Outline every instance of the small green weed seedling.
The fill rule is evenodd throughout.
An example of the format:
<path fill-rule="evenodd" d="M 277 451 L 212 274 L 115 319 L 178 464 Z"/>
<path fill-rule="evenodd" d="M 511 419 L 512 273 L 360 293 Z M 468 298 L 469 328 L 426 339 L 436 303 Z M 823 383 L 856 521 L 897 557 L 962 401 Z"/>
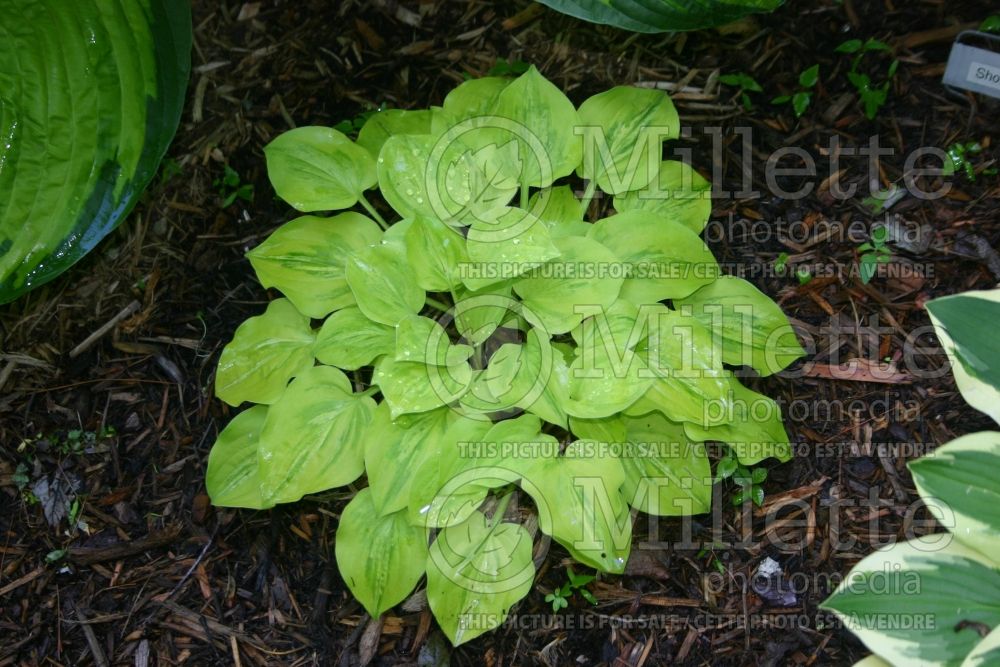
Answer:
<path fill-rule="evenodd" d="M 980 25 L 978 29 L 981 32 L 996 33 L 1000 33 L 1000 15 L 991 15 L 984 20 Z"/>
<path fill-rule="evenodd" d="M 750 111 L 753 107 L 752 101 L 748 93 L 753 92 L 763 92 L 763 89 L 755 79 L 746 73 L 736 73 L 719 76 L 719 81 L 725 85 L 737 87 L 742 104 L 745 110 Z"/>
<path fill-rule="evenodd" d="M 232 205 L 238 198 L 248 202 L 252 202 L 253 196 L 253 185 L 249 183 L 242 183 L 241 178 L 238 173 L 230 165 L 225 165 L 223 178 L 214 180 L 213 185 L 217 190 L 222 199 L 221 208 L 225 209 Z"/>
<path fill-rule="evenodd" d="M 843 42 L 835 49 L 837 53 L 854 54 L 851 68 L 847 75 L 849 80 L 859 94 L 866 116 L 870 120 L 875 119 L 879 110 L 886 102 L 890 85 L 898 67 L 898 61 L 894 59 L 888 69 L 886 79 L 883 83 L 878 85 L 874 84 L 870 76 L 861 72 L 859 68 L 865 54 L 875 52 L 891 52 L 891 47 L 885 43 L 871 38 L 865 41 L 854 39 Z"/>
<path fill-rule="evenodd" d="M 859 245 L 858 250 L 861 254 L 859 261 L 859 272 L 863 283 L 868 284 L 877 272 L 878 265 L 889 262 L 892 255 L 891 251 L 886 245 L 888 233 L 885 226 L 874 227 L 871 233 L 870 242 Z"/>
<path fill-rule="evenodd" d="M 368 110 L 360 113 L 351 119 L 345 119 L 332 126 L 336 130 L 348 136 L 356 136 L 372 116 L 389 108 L 385 103 L 376 108 Z"/>
<path fill-rule="evenodd" d="M 493 77 L 518 76 L 528 71 L 530 64 L 521 60 L 508 61 L 503 58 L 498 58 L 493 67 L 488 71 L 487 76 Z"/>
<path fill-rule="evenodd" d="M 568 607 L 568 598 L 572 596 L 574 592 L 578 592 L 586 601 L 593 605 L 597 605 L 599 601 L 584 587 L 596 579 L 594 575 L 577 575 L 570 566 L 567 570 L 568 580 L 566 584 L 556 589 L 545 597 L 545 602 L 551 603 L 553 612 L 558 612 L 560 609 Z"/>
<path fill-rule="evenodd" d="M 716 483 L 731 478 L 741 489 L 732 497 L 732 505 L 737 506 L 744 504 L 749 498 L 755 505 L 760 506 L 764 503 L 765 492 L 761 484 L 767 479 L 768 471 L 762 467 L 751 467 L 743 465 L 732 452 L 728 452 L 719 462 L 716 469 Z"/>
<path fill-rule="evenodd" d="M 819 63 L 801 72 L 798 81 L 800 89 L 792 95 L 784 95 L 776 97 L 772 100 L 772 104 L 778 105 L 790 103 L 797 119 L 801 117 L 811 104 L 813 90 L 818 82 L 819 74 Z"/>
<path fill-rule="evenodd" d="M 944 165 L 942 173 L 946 176 L 951 176 L 958 172 L 964 173 L 969 180 L 974 182 L 976 178 L 976 169 L 970 157 L 981 154 L 983 150 L 982 144 L 974 141 L 965 143 L 958 142 L 950 145 L 947 150 L 948 160 Z M 996 167 L 981 170 L 982 174 L 991 176 L 997 175 L 998 171 Z"/>

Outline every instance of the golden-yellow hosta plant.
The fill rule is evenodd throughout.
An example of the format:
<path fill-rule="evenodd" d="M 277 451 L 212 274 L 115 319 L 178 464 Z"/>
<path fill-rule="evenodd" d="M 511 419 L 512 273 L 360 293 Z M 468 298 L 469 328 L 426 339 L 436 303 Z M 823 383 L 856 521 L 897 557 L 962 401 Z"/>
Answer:
<path fill-rule="evenodd" d="M 540 531 L 565 547 L 578 561 L 603 572 L 622 573 L 630 552 L 632 510 L 680 516 L 709 510 L 713 477 L 704 442 L 726 442 L 745 465 L 791 453 L 776 403 L 740 385 L 732 369 L 745 364 L 764 376 L 779 371 L 803 353 L 778 305 L 744 280 L 723 276 L 700 234 L 710 215 L 710 185 L 685 163 L 662 160 L 664 142 L 679 135 L 679 118 L 668 96 L 658 90 L 618 87 L 575 105 L 533 67 L 518 79 L 487 78 L 465 82 L 431 110 L 380 112 L 368 121 L 355 141 L 327 127 L 301 127 L 276 137 L 265 149 L 269 175 L 279 196 L 305 215 L 286 223 L 247 255 L 262 284 L 284 294 L 240 326 L 219 359 L 215 394 L 230 405 L 255 404 L 239 413 L 218 437 L 210 457 L 206 483 L 215 505 L 261 509 L 366 479 L 367 485 L 346 505 L 336 535 L 336 556 L 344 581 L 374 617 L 403 600 L 425 576 L 429 607 L 456 645 L 499 625 L 534 582 L 533 535 L 509 502 L 518 491 L 530 496 Z M 613 198 L 614 214 L 594 221 L 587 214 L 598 190 Z M 571 185 L 587 183 L 579 199 Z"/>

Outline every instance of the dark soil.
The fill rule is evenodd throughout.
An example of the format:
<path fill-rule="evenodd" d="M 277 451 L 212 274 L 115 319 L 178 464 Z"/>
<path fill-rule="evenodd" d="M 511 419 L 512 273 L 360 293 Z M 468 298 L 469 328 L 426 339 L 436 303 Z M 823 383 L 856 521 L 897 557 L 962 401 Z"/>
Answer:
<path fill-rule="evenodd" d="M 949 177 L 950 193 L 934 201 L 907 196 L 890 210 L 905 229 L 921 230 L 916 241 L 866 286 L 856 275 L 857 248 L 878 216 L 866 210 L 867 180 L 863 158 L 842 158 L 839 185 L 859 185 L 861 195 L 838 201 L 831 192 L 830 138 L 856 148 L 875 136 L 895 153 L 880 161 L 880 189 L 903 177 L 906 156 L 918 148 L 979 140 L 987 148 L 973 163 L 981 171 L 995 163 L 996 102 L 947 95 L 939 83 L 953 35 L 991 13 L 982 1 L 792 0 L 782 9 L 724 31 L 644 36 L 589 25 L 527 3 L 274 0 L 257 3 L 197 2 L 194 70 L 184 117 L 163 175 L 128 221 L 69 273 L 0 310 L 0 493 L 0 665 L 352 665 L 375 653 L 373 664 L 478 665 L 848 665 L 867 654 L 863 646 L 816 608 L 832 587 L 877 542 L 936 530 L 917 500 L 905 463 L 958 435 L 990 427 L 987 418 L 964 404 L 949 376 L 922 306 L 928 298 L 995 285 L 1000 229 L 997 176 Z M 346 590 L 333 561 L 332 539 L 350 488 L 264 513 L 212 509 L 203 484 L 207 451 L 233 413 L 212 395 L 214 368 L 221 348 L 245 318 L 261 312 L 270 295 L 256 281 L 244 254 L 293 213 L 275 197 L 265 175 L 262 145 L 292 125 L 333 124 L 380 105 L 414 109 L 438 103 L 467 74 L 482 76 L 501 58 L 533 63 L 576 102 L 616 84 L 669 82 L 690 138 L 675 144 L 693 149 L 694 163 L 722 191 L 741 191 L 744 154 L 736 127 L 752 128 L 752 196 L 718 197 L 707 237 L 719 260 L 780 301 L 809 345 L 810 359 L 782 376 L 747 382 L 782 403 L 797 455 L 787 465 L 770 464 L 765 507 L 745 512 L 731 506 L 732 485 L 720 487 L 717 519 L 662 520 L 651 530 L 640 515 L 628 574 L 595 582 L 596 609 L 574 596 L 568 609 L 552 616 L 544 595 L 564 582 L 565 551 L 552 547 L 529 596 L 514 610 L 515 623 L 452 650 L 418 595 L 374 624 Z M 851 60 L 833 49 L 853 37 L 889 42 L 900 65 L 886 104 L 873 122 L 864 117 L 845 75 Z M 818 161 L 816 177 L 783 177 L 778 184 L 790 191 L 811 180 L 813 193 L 796 201 L 776 197 L 764 179 L 766 157 L 782 146 L 800 146 Z M 800 120 L 770 98 L 795 91 L 799 72 L 818 62 L 822 73 L 810 108 Z M 216 185 L 226 163 L 254 188 L 253 199 L 223 209 Z M 732 87 L 718 87 L 717 73 L 750 72 L 765 89 L 746 112 Z M 751 577 L 767 556 L 779 561 L 796 594 L 786 600 Z M 861 65 L 881 82 L 892 56 L 875 54 Z M 75 527 L 59 513 L 58 493 L 79 501 Z M 77 354 L 72 350 L 124 310 L 116 326 Z M 879 379 L 864 373 L 887 357 L 893 364 Z M 830 226 L 830 220 L 861 232 L 856 240 Z M 793 272 L 809 266 L 815 277 L 800 285 Z M 781 252 L 789 255 L 784 275 L 772 270 Z M 852 373 L 836 372 L 849 359 L 863 360 Z M 706 547 L 678 544 L 685 530 Z M 709 127 L 723 128 L 714 152 Z"/>

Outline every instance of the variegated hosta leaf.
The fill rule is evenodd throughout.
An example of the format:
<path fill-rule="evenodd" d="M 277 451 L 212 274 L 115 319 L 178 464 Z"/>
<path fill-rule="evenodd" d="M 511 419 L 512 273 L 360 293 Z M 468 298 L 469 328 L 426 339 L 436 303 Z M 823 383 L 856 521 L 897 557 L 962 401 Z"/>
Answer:
<path fill-rule="evenodd" d="M 1000 664 L 1000 625 L 998 625 L 972 650 L 961 664 L 961 667 L 989 667 Z"/>
<path fill-rule="evenodd" d="M 386 611 L 410 594 L 424 573 L 428 555 L 427 536 L 423 529 L 413 526 L 406 520 L 405 512 L 382 513 L 377 510 L 371 489 L 361 490 L 347 505 L 341 515 L 335 539 L 335 555 L 342 578 L 373 619 L 377 619 Z"/>
<path fill-rule="evenodd" d="M 367 119 L 358 134 L 357 144 L 367 149 L 374 159 L 378 157 L 382 147 L 389 137 L 397 135 L 415 135 L 432 133 L 432 125 L 434 114 L 434 109 L 418 110 L 384 109 L 374 114 Z"/>
<path fill-rule="evenodd" d="M 480 290 L 517 277 L 559 256 L 561 252 L 553 243 L 547 227 L 530 212 L 517 208 L 495 209 L 492 220 L 475 219 L 469 230 L 466 243 L 470 264 L 462 276 L 465 286 L 472 290 Z"/>
<path fill-rule="evenodd" d="M 986 431 L 962 436 L 937 449 L 931 454 L 909 463 L 916 488 L 933 515 L 940 520 L 961 543 L 982 553 L 1000 568 L 1000 479 L 989 471 L 1000 471 L 1000 432 Z"/>
<path fill-rule="evenodd" d="M 300 313 L 287 299 L 278 299 L 271 302 L 264 314 L 250 318 L 238 327 L 231 342 L 223 349 L 216 374 L 216 396 L 230 405 L 237 406 L 246 400 L 271 405 L 282 395 L 289 380 L 312 366 L 315 335 L 310 326 L 309 318 Z"/>
<path fill-rule="evenodd" d="M 503 522 L 501 517 L 494 517 L 492 521 L 476 510 L 465 522 L 444 528 L 431 546 L 427 564 L 427 599 L 436 619 L 453 644 L 457 646 L 501 625 L 506 618 L 512 606 L 530 592 L 535 572 L 532 556 L 532 537 L 521 525 Z"/>
<path fill-rule="evenodd" d="M 722 360 L 728 365 L 750 365 L 761 375 L 767 376 L 782 370 L 804 354 L 787 317 L 775 303 L 750 283 L 740 278 L 723 276 L 686 297 L 673 302 L 683 315 L 689 312 L 712 334 L 714 342 L 721 345 Z"/>
<path fill-rule="evenodd" d="M 456 402 L 469 390 L 473 380 L 473 373 L 467 362 L 462 361 L 453 365 L 437 365 L 420 362 L 399 361 L 388 355 L 380 360 L 374 372 L 373 380 L 380 388 L 394 418 L 403 414 L 424 412 Z"/>
<path fill-rule="evenodd" d="M 302 313 L 313 318 L 321 318 L 338 309 L 354 304 L 355 299 L 348 286 L 345 274 L 347 259 L 380 240 L 382 232 L 374 221 L 358 213 L 348 212 L 328 218 L 313 216 L 302 216 L 283 225 L 247 255 L 262 285 L 279 289 Z"/>
<path fill-rule="evenodd" d="M 461 286 L 460 266 L 468 261 L 465 238 L 457 230 L 441 221 L 425 217 L 416 217 L 405 234 L 407 259 L 413 269 L 418 286 L 428 291 L 445 292 Z"/>
<path fill-rule="evenodd" d="M 875 653 L 893 665 L 921 667 L 940 667 L 956 665 L 980 643 L 979 627 L 994 628 L 1000 625 L 1000 570 L 978 552 L 963 546 L 949 534 L 937 534 L 893 545 L 870 555 L 861 561 L 835 591 L 821 606 L 831 611 Z"/>
<path fill-rule="evenodd" d="M 339 370 L 326 366 L 316 366 L 303 373 L 291 383 L 276 403 L 269 408 L 258 447 L 258 458 L 262 497 L 270 504 L 293 502 L 305 495 L 349 484 L 364 473 L 364 435 L 375 410 L 375 402 L 369 397 L 353 394 L 350 382 Z"/>
<path fill-rule="evenodd" d="M 949 359 L 957 386 L 968 403 L 1000 423 L 1000 355 L 991 328 L 983 323 L 996 322 L 1000 316 L 1000 289 L 983 291 L 972 291 L 933 300 L 927 303 L 927 311 Z"/>
<path fill-rule="evenodd" d="M 582 201 L 578 199 L 570 186 L 563 185 L 551 187 L 538 191 L 532 195 L 529 201 L 528 210 L 534 214 L 548 227 L 551 237 L 555 239 L 567 236 L 586 236 L 591 227 L 591 223 L 585 221 Z"/>

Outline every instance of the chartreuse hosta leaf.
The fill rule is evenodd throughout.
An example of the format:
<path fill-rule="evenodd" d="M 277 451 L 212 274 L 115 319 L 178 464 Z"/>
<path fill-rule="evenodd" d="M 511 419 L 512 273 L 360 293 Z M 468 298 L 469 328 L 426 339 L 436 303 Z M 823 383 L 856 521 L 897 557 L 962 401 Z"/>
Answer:
<path fill-rule="evenodd" d="M 509 120 L 510 124 L 492 120 L 491 124 L 500 125 L 519 145 L 522 164 L 521 182 L 534 187 L 549 187 L 555 179 L 572 174 L 582 159 L 582 142 L 575 129 L 581 124 L 578 112 L 568 98 L 555 86 L 544 78 L 532 65 L 527 72 L 513 81 L 499 92 L 487 113 L 492 117 Z"/>
<path fill-rule="evenodd" d="M 216 396 L 230 405 L 237 406 L 246 401 L 272 405 L 282 395 L 289 380 L 312 366 L 315 337 L 307 317 L 302 314 L 286 299 L 277 299 L 269 304 L 264 314 L 250 318 L 238 327 L 231 342 L 223 349 L 216 374 Z"/>
<path fill-rule="evenodd" d="M 220 506 L 263 509 L 269 506 L 262 499 L 257 457 L 258 442 L 268 410 L 267 406 L 257 405 L 242 412 L 232 419 L 219 436 L 209 455 L 206 474 L 206 487 L 212 502 Z"/>
<path fill-rule="evenodd" d="M 750 283 L 737 277 L 723 276 L 686 297 L 674 301 L 674 305 L 683 313 L 689 312 L 713 334 L 714 339 L 721 342 L 722 360 L 729 365 L 750 365 L 761 375 L 766 376 L 782 370 L 804 354 L 787 317 L 775 303 Z"/>
<path fill-rule="evenodd" d="M 1000 316 L 1000 289 L 979 291 L 972 291 L 927 302 L 927 309 L 936 332 L 949 358 L 957 386 L 968 403 L 1000 423 L 1000 354 L 990 327 L 983 326 L 983 322 L 996 322 Z"/>
<path fill-rule="evenodd" d="M 428 603 L 440 625 L 453 644 L 459 645 L 501 625 L 513 605 L 527 595 L 531 589 L 535 572 L 532 556 L 532 537 L 521 525 L 502 521 L 501 515 L 489 519 L 477 510 L 462 523 L 444 528 L 432 545 L 426 562 Z"/>
<path fill-rule="evenodd" d="M 711 252 L 702 240 L 690 229 L 648 211 L 631 211 L 606 218 L 594 224 L 588 236 L 610 249 L 631 272 L 622 286 L 622 296 L 636 304 L 653 303 L 665 299 L 683 298 L 719 277 L 719 268 Z"/>
<path fill-rule="evenodd" d="M 986 431 L 962 436 L 935 450 L 933 454 L 908 463 L 917 489 L 922 498 L 939 500 L 946 504 L 944 508 L 938 502 L 928 502 L 928 508 L 951 532 L 957 540 L 991 558 L 1000 566 L 1000 482 L 995 474 L 983 471 L 996 471 L 1000 465 L 1000 432 Z"/>
<path fill-rule="evenodd" d="M 407 509 L 414 472 L 429 456 L 433 456 L 438 450 L 438 442 L 453 423 L 459 419 L 459 413 L 448 408 L 440 408 L 427 412 L 411 415 L 405 415 L 393 420 L 386 403 L 381 403 L 376 410 L 371 424 L 365 435 L 365 458 L 369 484 L 373 494 L 373 501 L 381 515 Z"/>
<path fill-rule="evenodd" d="M 345 273 L 347 259 L 380 240 L 383 232 L 374 221 L 357 213 L 347 212 L 328 218 L 304 216 L 284 224 L 247 255 L 262 285 L 279 289 L 302 313 L 313 318 L 321 318 L 338 309 L 354 304 L 355 300 L 348 285 Z"/>
<path fill-rule="evenodd" d="M 355 370 L 371 364 L 373 360 L 383 355 L 393 353 L 395 349 L 395 332 L 393 328 L 370 320 L 356 307 L 348 307 L 331 314 L 324 322 L 317 335 L 315 349 L 315 357 L 321 362 L 346 370 Z"/>
<path fill-rule="evenodd" d="M 621 462 L 626 474 L 623 494 L 633 508 L 651 514 L 663 516 L 682 516 L 710 511 L 713 483 L 711 469 L 705 445 L 687 438 L 683 425 L 668 420 L 659 413 L 653 412 L 638 418 L 626 418 L 624 422 L 626 433 L 621 451 Z"/>
<path fill-rule="evenodd" d="M 632 31 L 647 33 L 693 30 L 720 25 L 735 21 L 750 13 L 772 11 L 781 5 L 784 0 L 539 0 L 544 4 L 556 10 L 584 20 Z"/>
<path fill-rule="evenodd" d="M 654 213 L 665 219 L 685 227 L 696 234 L 700 234 L 705 227 L 711 215 L 712 206 L 711 197 L 711 184 L 686 163 L 678 161 L 664 161 L 658 165 L 657 177 L 646 187 L 616 196 L 613 202 L 614 209 L 621 213 L 640 210 Z"/>
<path fill-rule="evenodd" d="M 552 335 L 567 333 L 579 325 L 584 316 L 578 304 L 603 308 L 609 307 L 618 297 L 624 278 L 612 271 L 619 260 L 611 251 L 597 241 L 584 237 L 567 236 L 553 240 L 553 244 L 559 253 L 559 257 L 532 271 L 515 283 L 513 289 L 520 296 L 524 303 L 541 321 Z"/>
<path fill-rule="evenodd" d="M 596 179 L 598 187 L 604 192 L 616 195 L 644 188 L 655 179 L 661 160 L 663 140 L 678 137 L 680 128 L 679 117 L 668 95 L 660 90 L 621 86 L 598 94 L 584 101 L 579 110 L 583 131 L 584 150 L 582 162 L 576 172 L 585 179 Z"/>
<path fill-rule="evenodd" d="M 694 441 L 718 441 L 730 445 L 742 465 L 753 465 L 767 458 L 775 458 L 786 462 L 792 455 L 791 444 L 783 424 L 780 406 L 772 399 L 743 386 L 727 373 L 727 390 L 715 400 L 704 403 L 704 417 L 700 422 L 696 420 L 684 421 L 685 433 Z"/>
<path fill-rule="evenodd" d="M 565 185 L 552 187 L 540 190 L 533 195 L 529 201 L 528 210 L 534 213 L 548 228 L 550 236 L 554 239 L 566 236 L 586 236 L 591 228 L 591 224 L 583 219 L 582 201 L 578 200 L 571 187 Z"/>
<path fill-rule="evenodd" d="M 628 502 L 622 492 L 626 479 L 625 470 L 611 448 L 600 442 L 583 440 L 570 444 L 562 456 L 555 456 L 551 450 L 530 458 L 518 458 L 514 462 L 523 475 L 522 488 L 532 496 L 538 509 L 540 528 L 559 542 L 580 562 L 605 572 L 623 573 L 631 545 L 631 519 Z"/>
<path fill-rule="evenodd" d="M 175 132 L 182 113 L 190 65 L 192 33 L 190 4 L 173 0 L 133 0 L 112 2 L 104 0 L 0 0 L 0 15 L 7 17 L 0 31 L 0 303 L 5 303 L 59 275 L 82 257 L 126 218 L 153 175 Z"/>
<path fill-rule="evenodd" d="M 375 161 L 367 151 L 336 130 L 327 127 L 309 126 L 297 128 L 279 135 L 265 147 L 268 175 L 277 194 L 297 210 L 308 212 L 351 208 L 376 181 Z"/>
<path fill-rule="evenodd" d="M 407 262 L 405 249 L 401 245 L 387 241 L 368 247 L 362 252 L 353 254 L 348 260 L 345 273 L 347 282 L 361 311 L 370 319 L 385 325 L 394 326 L 408 316 L 419 312 L 425 301 L 425 292 L 418 286 L 412 269 Z"/>
<path fill-rule="evenodd" d="M 554 244 L 546 226 L 530 212 L 517 208 L 495 209 L 492 220 L 475 219 L 468 231 L 467 248 L 470 264 L 462 278 L 466 287 L 473 290 L 479 290 L 509 279 L 518 277 L 560 255 L 558 247 Z"/>
<path fill-rule="evenodd" d="M 369 397 L 353 394 L 350 382 L 343 373 L 332 367 L 316 366 L 298 376 L 277 401 L 268 410 L 258 446 L 258 462 L 263 500 L 271 504 L 297 501 L 304 495 L 350 484 L 364 473 L 364 435 L 375 410 L 375 402 Z"/>
<path fill-rule="evenodd" d="M 460 266 L 468 261 L 465 237 L 454 228 L 434 218 L 416 217 L 405 233 L 405 240 L 407 260 L 414 271 L 416 283 L 423 289 L 434 292 L 446 292 L 461 286 Z"/>
<path fill-rule="evenodd" d="M 961 665 L 963 658 L 976 648 L 982 639 L 978 628 L 992 629 L 1000 625 L 1000 568 L 980 553 L 965 546 L 949 534 L 936 534 L 893 545 L 869 555 L 858 564 L 832 595 L 820 606 L 831 611 L 877 655 L 896 666 L 932 666 Z"/>
<path fill-rule="evenodd" d="M 397 135 L 415 135 L 432 133 L 434 110 L 414 110 L 386 109 L 376 113 L 369 117 L 359 132 L 356 144 L 368 150 L 373 157 L 378 157 L 382 147 L 389 137 Z"/>
<path fill-rule="evenodd" d="M 699 234 L 709 213 L 704 200 L 648 202 L 639 191 L 707 191 L 688 166 L 660 160 L 660 140 L 676 134 L 677 117 L 667 97 L 656 91 L 620 88 L 586 102 L 581 114 L 607 136 L 608 162 L 586 170 L 580 112 L 533 68 L 520 78 L 469 80 L 432 110 L 375 114 L 355 143 L 315 127 L 272 142 L 267 159 L 279 194 L 302 208 L 358 207 L 330 218 L 306 216 L 288 223 L 249 255 L 262 281 L 286 294 L 240 328 L 219 361 L 217 392 L 227 403 L 256 402 L 221 433 L 210 457 L 207 486 L 216 504 L 262 508 L 368 479 L 342 514 L 335 547 L 346 583 L 373 617 L 384 613 L 411 591 L 426 568 L 429 607 L 456 645 L 498 626 L 533 584 L 532 535 L 511 521 L 531 508 L 506 513 L 512 495 L 526 491 L 539 515 L 538 526 L 583 563 L 609 573 L 623 573 L 630 551 L 632 511 L 677 515 L 706 511 L 713 486 L 703 441 L 727 442 L 745 465 L 792 453 L 776 403 L 745 388 L 722 365 L 740 363 L 733 317 L 744 300 L 752 306 L 749 363 L 772 373 L 802 352 L 778 350 L 772 365 L 767 337 L 788 322 L 764 296 L 736 279 L 719 280 L 718 266 Z M 589 201 L 599 182 L 625 211 L 595 223 Z M 705 323 L 715 304 L 723 308 L 717 341 Z M 377 178 L 382 202 L 359 199 Z M 592 180 L 552 185 L 579 170 Z M 658 123 L 663 136 L 648 133 Z"/>
<path fill-rule="evenodd" d="M 424 530 L 409 524 L 403 511 L 385 513 L 378 510 L 372 489 L 362 489 L 347 505 L 342 512 L 335 539 L 335 553 L 341 576 L 355 597 L 360 601 L 372 618 L 376 618 L 409 595 L 425 572 L 428 553 L 427 536 Z"/>

